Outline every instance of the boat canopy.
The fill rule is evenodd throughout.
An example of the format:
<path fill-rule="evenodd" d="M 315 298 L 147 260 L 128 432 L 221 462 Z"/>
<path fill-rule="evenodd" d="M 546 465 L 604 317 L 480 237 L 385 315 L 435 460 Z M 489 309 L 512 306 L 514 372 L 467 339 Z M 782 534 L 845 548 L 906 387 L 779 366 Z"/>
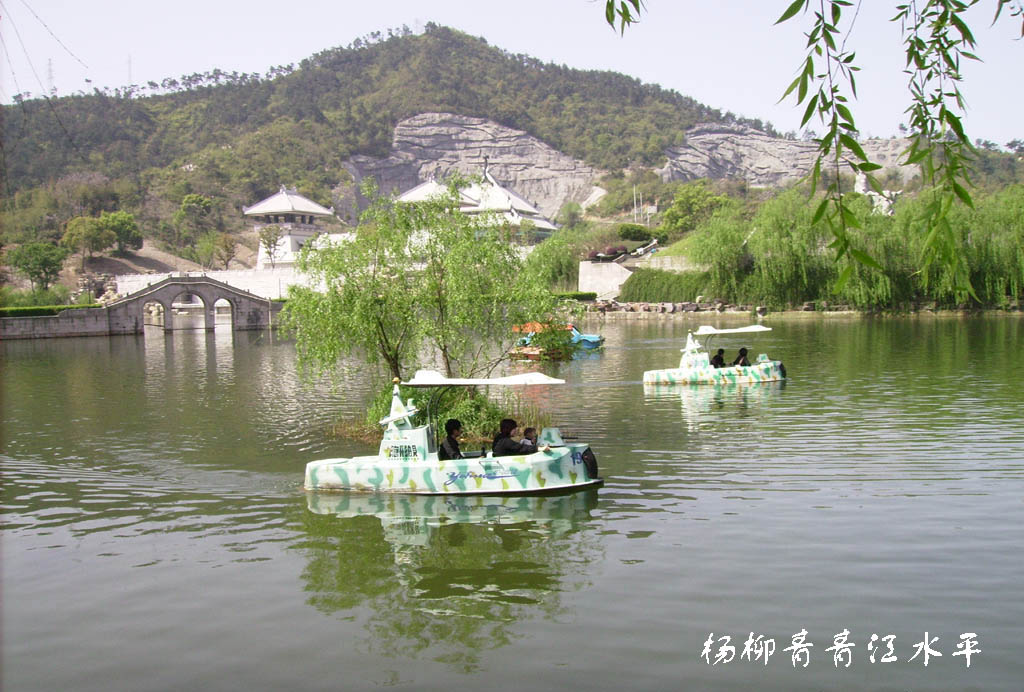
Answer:
<path fill-rule="evenodd" d="M 564 384 L 565 380 L 551 377 L 539 372 L 532 372 L 493 378 L 448 378 L 436 371 L 430 370 L 418 370 L 412 379 L 401 384 L 416 387 L 459 386 L 516 385 Z"/>
<path fill-rule="evenodd" d="M 736 328 L 719 329 L 711 326 L 703 325 L 693 334 L 700 336 L 720 334 L 758 332 L 771 331 L 770 327 L 759 325 L 753 325 L 744 327 Z"/>

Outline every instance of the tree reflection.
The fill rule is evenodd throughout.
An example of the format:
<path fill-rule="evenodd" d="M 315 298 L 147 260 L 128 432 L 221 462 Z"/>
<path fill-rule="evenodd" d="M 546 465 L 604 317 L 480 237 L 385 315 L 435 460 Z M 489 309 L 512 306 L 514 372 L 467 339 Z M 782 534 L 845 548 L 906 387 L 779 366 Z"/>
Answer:
<path fill-rule="evenodd" d="M 465 674 L 479 670 L 482 653 L 503 647 L 516 637 L 514 623 L 537 617 L 552 617 L 561 610 L 561 592 L 589 585 L 588 568 L 600 555 L 599 537 L 585 526 L 597 501 L 596 489 L 560 496 L 468 497 L 308 493 L 305 521 L 309 539 L 302 547 L 310 559 L 303 576 L 309 604 L 326 614 L 366 607 L 370 613 L 366 625 L 373 649 L 415 657 L 424 654 Z"/>

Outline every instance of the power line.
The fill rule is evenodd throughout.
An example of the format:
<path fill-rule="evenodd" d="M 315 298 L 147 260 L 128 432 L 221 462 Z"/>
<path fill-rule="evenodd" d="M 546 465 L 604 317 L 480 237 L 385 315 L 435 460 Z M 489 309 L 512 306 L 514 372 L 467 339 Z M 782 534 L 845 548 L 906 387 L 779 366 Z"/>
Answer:
<path fill-rule="evenodd" d="M 22 0 L 22 2 L 29 11 L 50 34 L 59 45 L 70 55 L 84 67 L 89 70 L 88 65 L 87 65 L 72 52 L 56 35 L 49 27 L 28 4 L 26 0 Z M 0 7 L 2 7 L 4 3 L 0 2 Z"/>

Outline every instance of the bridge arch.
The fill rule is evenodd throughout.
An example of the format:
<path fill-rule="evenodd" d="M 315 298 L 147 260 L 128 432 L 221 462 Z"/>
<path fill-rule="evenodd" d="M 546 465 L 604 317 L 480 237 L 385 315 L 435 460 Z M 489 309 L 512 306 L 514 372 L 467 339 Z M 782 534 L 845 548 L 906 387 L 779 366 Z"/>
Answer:
<path fill-rule="evenodd" d="M 232 330 L 266 329 L 273 326 L 275 316 L 283 305 L 208 277 L 183 275 L 169 277 L 107 305 L 111 329 L 111 333 L 141 333 L 145 324 L 144 307 L 148 304 L 160 304 L 164 314 L 164 331 L 172 331 L 175 327 L 174 302 L 183 292 L 197 296 L 202 303 L 203 328 L 208 331 L 215 330 L 217 305 L 218 301 L 226 301 L 230 307 Z"/>

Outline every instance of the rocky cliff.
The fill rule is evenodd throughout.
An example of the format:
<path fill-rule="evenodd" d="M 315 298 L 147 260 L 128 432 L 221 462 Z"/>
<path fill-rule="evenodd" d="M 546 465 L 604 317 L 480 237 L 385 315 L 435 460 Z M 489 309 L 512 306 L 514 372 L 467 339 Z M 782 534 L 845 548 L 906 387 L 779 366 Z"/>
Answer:
<path fill-rule="evenodd" d="M 424 113 L 399 122 L 395 129 L 391 155 L 384 159 L 362 156 L 350 158 L 347 168 L 357 182 L 368 175 L 376 178 L 382 190 L 403 192 L 431 178 L 440 180 L 455 172 L 480 175 L 483 169 L 484 157 L 488 157 L 488 169 L 498 182 L 537 206 L 546 217 L 553 218 L 563 203 L 570 201 L 582 202 L 593 193 L 595 180 L 601 175 L 599 171 L 556 150 L 524 132 L 512 129 L 484 119 L 443 113 Z"/>
<path fill-rule="evenodd" d="M 760 187 L 775 187 L 793 182 L 807 174 L 812 168 L 816 155 L 817 147 L 815 143 L 771 137 L 764 133 L 747 127 L 724 125 L 698 125 L 687 132 L 686 144 L 666 150 L 667 164 L 657 171 L 665 181 L 678 180 L 686 181 L 700 178 L 719 179 L 728 178 L 744 180 L 749 184 Z M 905 139 L 868 139 L 860 143 L 870 158 L 883 166 L 880 175 L 896 168 L 905 180 L 916 174 L 916 168 L 898 166 L 899 154 L 909 144 Z"/>
<path fill-rule="evenodd" d="M 367 176 L 375 177 L 383 190 L 403 192 L 431 178 L 442 179 L 455 171 L 465 174 L 480 174 L 486 155 L 490 171 L 500 183 L 532 202 L 550 219 L 566 201 L 592 202 L 600 191 L 594 185 L 603 172 L 556 150 L 532 136 L 484 119 L 443 113 L 424 113 L 402 121 L 395 128 L 392 154 L 383 159 L 357 155 L 346 166 L 357 182 Z M 776 138 L 748 127 L 725 125 L 700 125 L 688 131 L 686 144 L 666 150 L 667 164 L 658 171 L 664 181 L 735 178 L 761 188 L 788 184 L 807 174 L 813 165 L 816 149 L 815 143 Z M 897 162 L 907 140 L 871 139 L 860 142 L 867 153 L 884 167 L 880 174 L 896 168 L 905 180 L 916 174 L 916 167 L 899 167 Z"/>

